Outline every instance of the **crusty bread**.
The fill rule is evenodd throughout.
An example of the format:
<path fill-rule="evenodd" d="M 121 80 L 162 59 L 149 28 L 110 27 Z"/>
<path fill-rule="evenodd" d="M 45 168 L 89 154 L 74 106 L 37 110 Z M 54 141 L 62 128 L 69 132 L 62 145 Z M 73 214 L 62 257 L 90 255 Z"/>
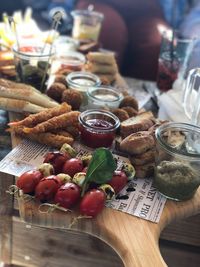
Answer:
<path fill-rule="evenodd" d="M 154 117 L 152 112 L 148 111 L 149 112 L 144 112 L 128 119 L 124 121 L 121 123 L 120 132 L 123 138 L 124 138 L 133 133 L 135 133 L 139 131 L 145 131 L 149 129 L 154 123 L 153 119 Z"/>
<path fill-rule="evenodd" d="M 146 163 L 148 164 L 141 165 L 137 165 L 133 166 L 135 167 L 136 174 L 134 175 L 138 178 L 149 178 L 153 176 L 154 175 L 155 163 Z"/>
<path fill-rule="evenodd" d="M 0 97 L 0 109 L 6 110 L 8 111 L 12 111 L 21 113 L 22 112 L 37 113 L 41 111 L 45 110 L 45 108 L 31 103 L 27 101 L 15 99 L 7 98 Z"/>
<path fill-rule="evenodd" d="M 155 145 L 155 141 L 152 135 L 147 131 L 139 131 L 141 132 L 134 133 L 126 137 L 120 144 L 120 150 L 124 152 L 126 152 L 132 155 L 139 154 L 141 154 L 154 147 Z"/>
<path fill-rule="evenodd" d="M 139 155 L 135 155 L 130 157 L 130 159 L 131 163 L 135 166 L 136 165 L 143 165 L 148 163 L 155 162 L 155 152 L 156 154 L 155 148 L 151 149 L 150 149 L 143 153 Z"/>

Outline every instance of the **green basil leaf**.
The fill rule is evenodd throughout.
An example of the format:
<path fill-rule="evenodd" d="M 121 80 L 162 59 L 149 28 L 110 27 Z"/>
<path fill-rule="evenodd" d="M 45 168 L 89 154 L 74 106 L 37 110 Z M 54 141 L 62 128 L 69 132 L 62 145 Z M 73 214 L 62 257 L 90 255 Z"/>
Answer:
<path fill-rule="evenodd" d="M 94 153 L 90 163 L 88 167 L 86 177 L 84 182 L 85 186 L 88 182 L 94 182 L 98 184 L 102 184 L 107 182 L 112 178 L 114 170 L 115 171 L 117 167 L 117 165 L 115 159 L 114 159 L 112 154 L 108 149 L 102 148 L 97 148 Z"/>

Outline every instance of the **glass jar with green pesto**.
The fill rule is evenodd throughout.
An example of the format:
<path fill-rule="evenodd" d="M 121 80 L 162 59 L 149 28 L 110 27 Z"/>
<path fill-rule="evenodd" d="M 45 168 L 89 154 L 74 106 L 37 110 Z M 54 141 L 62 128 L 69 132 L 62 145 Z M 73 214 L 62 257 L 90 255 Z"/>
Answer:
<path fill-rule="evenodd" d="M 170 199 L 178 201 L 185 200 L 189 199 L 193 197 L 197 189 L 200 184 L 200 127 L 194 125 L 183 123 L 167 123 L 160 126 L 156 131 L 156 165 L 155 170 L 154 185 L 160 193 Z"/>

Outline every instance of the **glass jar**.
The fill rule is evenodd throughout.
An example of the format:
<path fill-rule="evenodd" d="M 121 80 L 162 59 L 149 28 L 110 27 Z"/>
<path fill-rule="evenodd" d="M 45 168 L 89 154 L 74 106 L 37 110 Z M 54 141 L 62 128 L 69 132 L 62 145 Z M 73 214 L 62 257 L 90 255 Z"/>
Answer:
<path fill-rule="evenodd" d="M 82 96 L 83 96 L 83 100 L 81 105 L 80 110 L 83 111 L 86 109 L 87 109 L 88 102 L 87 93 L 88 88 L 92 87 L 96 87 L 100 85 L 101 83 L 100 78 L 94 74 L 93 74 L 89 72 L 73 72 L 69 74 L 66 79 L 69 87 L 71 89 L 77 90 L 77 91 L 81 92 Z"/>
<path fill-rule="evenodd" d="M 59 36 L 55 41 L 54 43 L 57 53 L 60 53 L 60 51 L 64 53 L 65 52 L 72 51 L 76 51 L 79 46 L 79 41 L 72 38 L 68 36 Z"/>
<path fill-rule="evenodd" d="M 50 75 L 51 67 L 52 60 L 55 54 L 55 48 L 50 46 L 49 44 L 40 43 L 36 44 L 32 42 L 26 42 L 18 47 L 16 44 L 13 48 L 14 57 L 17 76 L 18 81 L 34 86 L 37 89 L 43 92 L 46 88 L 46 83 Z"/>
<path fill-rule="evenodd" d="M 72 32 L 72 37 L 79 40 L 88 40 L 97 41 L 100 33 L 102 22 L 104 18 L 103 14 L 99 12 L 95 12 L 90 10 L 75 10 L 71 12 L 71 14 L 74 20 Z"/>
<path fill-rule="evenodd" d="M 157 188 L 159 192 L 168 198 L 174 200 L 183 200 L 190 199 L 195 193 L 200 183 L 200 127 L 195 126 L 190 124 L 182 123 L 168 123 L 159 127 L 156 131 L 156 164 L 154 182 L 155 187 Z"/>
<path fill-rule="evenodd" d="M 81 71 L 86 61 L 85 56 L 82 54 L 78 52 L 68 51 L 64 51 L 62 50 L 57 52 L 55 57 L 53 61 L 52 68 L 52 74 L 58 74 L 67 75 L 72 72 L 79 71 Z"/>
<path fill-rule="evenodd" d="M 81 140 L 86 146 L 94 148 L 103 147 L 111 147 L 115 136 L 116 129 L 119 127 L 120 123 L 119 119 L 113 114 L 111 112 L 100 110 L 92 109 L 81 113 L 79 117 L 80 128 L 81 136 Z"/>
<path fill-rule="evenodd" d="M 117 92 L 114 88 L 115 87 L 101 86 L 99 87 L 94 87 L 88 88 L 87 92 L 88 100 L 88 108 L 92 109 L 96 108 L 97 109 L 104 109 L 111 110 L 119 107 L 119 105 L 123 97 L 122 94 Z"/>

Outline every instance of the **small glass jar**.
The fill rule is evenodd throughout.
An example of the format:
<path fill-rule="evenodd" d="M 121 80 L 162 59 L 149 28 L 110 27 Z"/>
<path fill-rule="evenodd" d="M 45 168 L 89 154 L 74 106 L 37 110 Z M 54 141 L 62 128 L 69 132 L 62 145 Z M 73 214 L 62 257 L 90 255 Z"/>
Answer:
<path fill-rule="evenodd" d="M 100 85 L 101 83 L 100 78 L 94 74 L 93 74 L 89 72 L 73 72 L 69 74 L 66 79 L 69 87 L 71 89 L 77 90 L 77 91 L 81 92 L 82 96 L 83 96 L 83 100 L 81 105 L 80 110 L 83 111 L 87 108 L 88 103 L 87 92 L 88 88 L 92 87 L 96 87 Z"/>
<path fill-rule="evenodd" d="M 46 83 L 50 75 L 51 67 L 52 60 L 55 54 L 55 48 L 50 46 L 49 44 L 40 43 L 36 44 L 32 42 L 24 42 L 22 45 L 21 43 L 19 48 L 16 44 L 13 48 L 14 57 L 18 81 L 34 86 L 35 88 L 44 92 L 46 87 Z"/>
<path fill-rule="evenodd" d="M 57 51 L 57 52 L 52 65 L 52 74 L 58 74 L 67 75 L 72 72 L 79 71 L 81 71 L 86 61 L 85 56 L 82 54 L 78 52 L 69 51 L 65 51 L 61 50 L 62 51 Z"/>
<path fill-rule="evenodd" d="M 99 12 L 95 12 L 90 10 L 75 10 L 71 12 L 71 14 L 74 20 L 73 26 L 72 33 L 73 38 L 80 40 L 88 40 L 97 41 L 101 30 L 102 22 L 104 18 L 103 14 Z"/>
<path fill-rule="evenodd" d="M 98 86 L 100 87 L 94 87 L 88 88 L 87 92 L 88 100 L 88 108 L 93 109 L 104 109 L 111 110 L 119 107 L 119 105 L 123 97 L 122 94 L 117 92 L 114 88 L 115 87 L 102 86 Z"/>
<path fill-rule="evenodd" d="M 60 51 L 63 53 L 70 51 L 76 51 L 79 46 L 79 41 L 72 38 L 68 36 L 59 36 L 55 41 L 54 43 L 57 53 L 60 53 Z"/>
<path fill-rule="evenodd" d="M 190 124 L 182 123 L 168 123 L 159 127 L 156 131 L 156 164 L 154 182 L 155 187 L 157 188 L 159 192 L 168 198 L 174 200 L 184 200 L 192 198 L 200 184 L 200 127 L 195 126 Z"/>
<path fill-rule="evenodd" d="M 83 112 L 80 114 L 79 119 L 81 136 L 81 140 L 86 146 L 94 148 L 103 147 L 111 147 L 115 136 L 116 129 L 119 127 L 120 123 L 119 119 L 113 114 L 111 112 L 100 110 L 91 109 Z"/>

